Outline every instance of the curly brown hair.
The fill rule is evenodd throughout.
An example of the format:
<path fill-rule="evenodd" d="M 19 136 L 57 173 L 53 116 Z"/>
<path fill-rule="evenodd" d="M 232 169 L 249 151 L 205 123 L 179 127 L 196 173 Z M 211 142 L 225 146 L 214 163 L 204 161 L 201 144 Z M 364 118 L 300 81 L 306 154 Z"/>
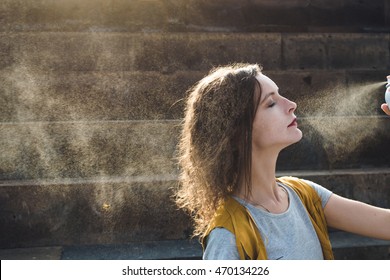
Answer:
<path fill-rule="evenodd" d="M 251 153 L 252 147 L 252 127 L 253 121 L 261 95 L 261 88 L 256 76 L 261 73 L 262 69 L 258 64 L 234 64 L 214 69 L 205 77 L 189 89 L 179 145 L 180 185 L 176 192 L 176 202 L 179 207 L 188 210 L 194 221 L 194 236 L 202 236 L 213 217 L 217 207 L 243 183 L 250 192 Z"/>

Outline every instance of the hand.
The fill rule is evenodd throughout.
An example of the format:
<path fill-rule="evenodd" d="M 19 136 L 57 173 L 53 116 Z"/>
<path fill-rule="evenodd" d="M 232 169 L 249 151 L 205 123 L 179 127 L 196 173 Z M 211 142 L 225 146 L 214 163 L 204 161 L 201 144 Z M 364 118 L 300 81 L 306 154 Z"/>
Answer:
<path fill-rule="evenodd" d="M 381 109 L 388 115 L 390 115 L 390 109 L 386 103 L 384 103 L 381 105 Z"/>

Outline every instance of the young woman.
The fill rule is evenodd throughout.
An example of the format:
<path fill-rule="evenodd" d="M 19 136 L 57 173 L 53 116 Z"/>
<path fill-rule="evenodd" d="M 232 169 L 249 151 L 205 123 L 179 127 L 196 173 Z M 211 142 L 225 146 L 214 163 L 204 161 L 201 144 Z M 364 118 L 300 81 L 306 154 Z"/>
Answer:
<path fill-rule="evenodd" d="M 390 210 L 376 207 L 341 197 L 319 185 L 306 180 L 290 177 L 276 178 L 275 174 L 277 158 L 281 150 L 294 143 L 298 142 L 302 137 L 295 114 L 296 104 L 280 95 L 278 87 L 272 80 L 262 73 L 258 65 L 237 64 L 217 68 L 190 89 L 179 147 L 181 172 L 181 183 L 177 192 L 176 201 L 179 206 L 189 211 L 194 219 L 195 229 L 194 234 L 200 237 L 204 250 L 203 259 L 332 259 L 333 255 L 327 231 L 328 226 L 346 231 L 377 238 L 390 240 Z"/>

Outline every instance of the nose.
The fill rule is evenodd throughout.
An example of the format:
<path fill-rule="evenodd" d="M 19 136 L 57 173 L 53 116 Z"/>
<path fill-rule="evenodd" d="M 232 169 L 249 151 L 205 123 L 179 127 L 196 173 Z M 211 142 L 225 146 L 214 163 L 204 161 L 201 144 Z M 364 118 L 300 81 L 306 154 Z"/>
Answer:
<path fill-rule="evenodd" d="M 296 110 L 297 106 L 298 105 L 294 102 L 288 99 L 286 99 L 288 107 L 288 113 L 292 113 Z"/>

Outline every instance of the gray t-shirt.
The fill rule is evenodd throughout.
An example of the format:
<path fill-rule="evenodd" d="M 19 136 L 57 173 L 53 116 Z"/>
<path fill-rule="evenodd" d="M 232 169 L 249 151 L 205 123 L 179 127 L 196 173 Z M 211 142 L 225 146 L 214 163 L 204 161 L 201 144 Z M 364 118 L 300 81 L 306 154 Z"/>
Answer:
<path fill-rule="evenodd" d="M 268 259 L 273 260 L 277 260 L 281 259 L 290 260 L 298 259 L 303 260 L 318 260 L 323 259 L 322 249 L 316 233 L 304 206 L 296 193 L 286 185 L 279 183 L 280 186 L 286 189 L 289 196 L 289 206 L 287 210 L 280 214 L 274 214 L 258 208 L 236 197 L 234 198 L 247 208 L 251 214 L 258 228 L 266 248 Z M 239 259 L 239 254 L 236 245 L 235 236 L 229 230 L 222 228 L 215 228 L 208 236 L 206 249 L 203 255 L 203 259 L 225 260 L 232 259 Z M 311 186 L 315 189 L 321 199 L 324 208 L 333 192 L 311 181 L 305 180 Z"/>

